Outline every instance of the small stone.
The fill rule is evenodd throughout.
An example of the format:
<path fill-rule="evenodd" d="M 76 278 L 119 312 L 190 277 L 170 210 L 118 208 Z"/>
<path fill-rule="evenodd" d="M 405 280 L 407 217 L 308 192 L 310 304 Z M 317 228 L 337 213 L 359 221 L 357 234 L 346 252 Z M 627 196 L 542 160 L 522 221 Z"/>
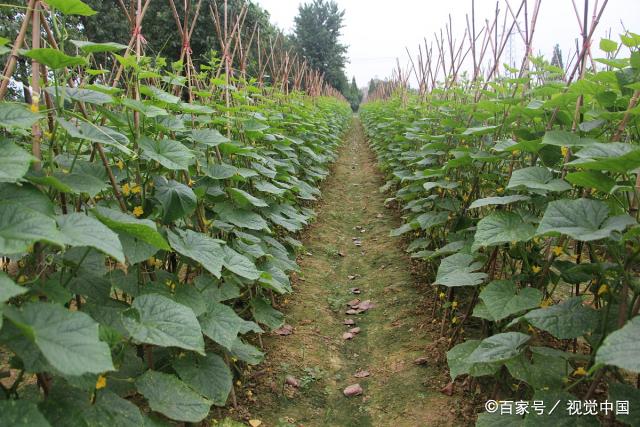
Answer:
<path fill-rule="evenodd" d="M 359 327 L 355 327 L 351 329 L 348 332 L 355 335 L 361 332 L 361 328 Z"/>
<path fill-rule="evenodd" d="M 350 280 L 352 280 L 356 279 L 356 275 L 349 275 L 346 277 Z"/>
<path fill-rule="evenodd" d="M 285 382 L 286 384 L 296 388 L 298 388 L 300 387 L 300 383 L 298 379 L 291 375 L 287 375 L 285 378 Z"/>
<path fill-rule="evenodd" d="M 360 299 L 356 298 L 352 300 L 348 302 L 347 301 L 347 305 L 351 307 L 357 306 L 361 301 Z"/>
<path fill-rule="evenodd" d="M 355 287 L 356 288 L 351 288 L 350 291 L 352 294 L 360 294 L 361 292 L 361 290 L 359 288 Z"/>
<path fill-rule="evenodd" d="M 340 251 L 337 253 L 339 255 L 337 256 L 344 257 L 346 256 L 344 252 Z"/>
<path fill-rule="evenodd" d="M 355 335 L 353 333 L 349 332 L 344 332 L 342 336 L 343 340 L 349 340 L 353 339 Z"/>
<path fill-rule="evenodd" d="M 359 378 L 365 378 L 370 376 L 370 375 L 369 371 L 363 370 L 358 370 L 354 375 L 354 377 Z"/>
<path fill-rule="evenodd" d="M 370 309 L 375 307 L 375 305 L 370 301 L 372 300 L 365 300 L 361 302 L 358 305 L 353 307 L 353 308 L 362 311 L 360 312 L 366 311 Z"/>
<path fill-rule="evenodd" d="M 282 336 L 286 336 L 291 335 L 293 331 L 293 327 L 288 324 L 286 324 L 281 327 L 273 331 L 276 334 Z"/>
<path fill-rule="evenodd" d="M 343 394 L 347 397 L 357 396 L 362 394 L 363 393 L 363 389 L 358 383 L 350 385 L 343 390 Z"/>
<path fill-rule="evenodd" d="M 350 326 L 355 325 L 355 320 L 351 319 L 345 319 L 343 322 L 344 325 Z"/>
<path fill-rule="evenodd" d="M 426 365 L 428 362 L 428 358 L 426 357 L 419 357 L 413 361 L 414 364 L 419 365 Z"/>
<path fill-rule="evenodd" d="M 440 390 L 440 392 L 448 396 L 452 396 L 453 395 L 454 387 L 454 383 L 452 382 L 450 382 Z"/>
<path fill-rule="evenodd" d="M 353 315 L 361 313 L 357 310 L 353 309 L 349 309 L 344 312 L 348 315 Z"/>

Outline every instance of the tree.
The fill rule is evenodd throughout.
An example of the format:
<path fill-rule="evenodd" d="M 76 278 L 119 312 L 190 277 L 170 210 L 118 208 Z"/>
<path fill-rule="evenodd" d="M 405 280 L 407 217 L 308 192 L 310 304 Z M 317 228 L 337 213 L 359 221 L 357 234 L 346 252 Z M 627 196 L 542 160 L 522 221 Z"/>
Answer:
<path fill-rule="evenodd" d="M 347 99 L 350 103 L 351 107 L 354 112 L 357 111 L 362 100 L 363 96 L 362 92 L 360 90 L 357 85 L 355 77 L 353 77 L 351 84 L 349 88 Z"/>
<path fill-rule="evenodd" d="M 562 54 L 559 44 L 556 44 L 554 47 L 551 63 L 551 65 L 555 66 L 559 68 L 564 69 Z"/>
<path fill-rule="evenodd" d="M 347 47 L 339 42 L 345 12 L 338 9 L 338 5 L 333 1 L 313 0 L 313 2 L 299 5 L 298 14 L 295 18 L 294 39 L 298 52 L 307 60 L 311 67 L 323 73 L 327 82 L 348 97 L 349 86 L 344 71 Z"/>

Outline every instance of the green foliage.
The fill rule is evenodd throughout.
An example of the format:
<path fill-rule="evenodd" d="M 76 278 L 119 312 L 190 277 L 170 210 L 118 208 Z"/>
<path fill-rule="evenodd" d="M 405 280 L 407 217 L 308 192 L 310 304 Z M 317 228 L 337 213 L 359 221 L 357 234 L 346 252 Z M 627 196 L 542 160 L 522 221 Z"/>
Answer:
<path fill-rule="evenodd" d="M 350 115 L 348 103 L 331 98 L 313 98 L 301 93 L 288 94 L 231 77 L 232 88 L 216 84 L 215 61 L 207 54 L 213 34 L 208 13 L 201 13 L 211 31 L 191 46 L 207 65 L 193 79 L 194 86 L 206 88 L 189 103 L 183 102 L 184 81 L 180 65 L 168 66 L 159 58 L 115 56 L 127 47 L 110 41 L 122 25 L 121 40 L 128 40 L 131 31 L 112 2 L 57 0 L 47 2 L 67 37 L 58 41 L 69 50 L 45 48 L 25 52 L 48 67 L 49 79 L 43 90 L 53 103 L 44 111 L 44 95 L 30 108 L 21 103 L 0 102 L 0 256 L 9 273 L 0 273 L 0 352 L 11 360 L 11 367 L 19 373 L 14 387 L 0 389 L 0 425 L 112 425 L 137 426 L 153 423 L 154 411 L 175 421 L 200 422 L 208 416 L 212 405 L 224 406 L 234 383 L 247 364 L 259 364 L 265 355 L 253 345 L 264 328 L 280 327 L 284 316 L 271 305 L 270 292 L 292 292 L 287 273 L 296 270 L 296 246 L 290 236 L 308 224 L 314 214 L 309 205 L 317 196 Z M 165 52 L 173 53 L 182 46 L 177 33 L 166 33 L 175 24 L 168 7 L 152 1 L 144 27 L 151 52 L 170 38 Z M 119 60 L 126 64 L 120 84 L 113 88 L 88 63 L 107 69 Z M 252 28 L 256 19 L 269 28 L 264 11 L 251 4 L 245 27 Z M 40 159 L 33 156 L 33 125 L 43 130 Z M 92 42 L 78 41 L 80 28 L 84 34 L 101 33 Z M 195 27 L 194 40 L 208 27 Z M 98 19 L 89 17 L 92 8 L 100 13 Z M 30 382 L 37 373 L 39 387 Z M 225 103 L 228 89 L 232 103 Z"/>
<path fill-rule="evenodd" d="M 537 58 L 521 79 L 497 78 L 483 91 L 483 81 L 470 81 L 463 77 L 446 88 L 436 87 L 423 100 L 407 92 L 362 105 L 361 117 L 388 181 L 383 188 L 391 191 L 391 199 L 403 205 L 404 223 L 391 234 L 407 238 L 413 258 L 424 259 L 442 303 L 438 308 L 455 340 L 446 355 L 452 379 L 466 374 L 474 377 L 493 376 L 504 391 L 519 383 L 516 399 L 575 399 L 568 391 L 578 390 L 577 383 L 607 379 L 616 398 L 633 400 L 635 388 L 627 384 L 628 372 L 637 373 L 640 350 L 637 343 L 640 300 L 638 277 L 640 246 L 637 203 L 639 195 L 636 180 L 640 158 L 638 120 L 633 108 L 625 115 L 640 80 L 638 69 L 629 59 L 598 60 L 612 68 L 588 73 L 565 91 L 552 77 L 555 69 Z M 512 418 L 481 413 L 477 425 L 537 425 L 541 422 L 563 425 L 575 423 L 561 411 L 543 420 L 533 414 Z M 467 320 L 467 313 L 483 320 L 489 335 L 462 340 L 462 323 Z M 631 47 L 631 57 L 638 55 L 635 36 L 630 33 L 620 38 Z M 601 48 L 610 53 L 617 50 L 617 42 L 602 39 Z M 418 220 L 442 215 L 444 219 L 420 228 Z M 556 48 L 555 65 L 562 67 L 560 52 Z M 370 93 L 385 82 L 371 82 Z M 572 348 L 572 342 L 580 343 L 572 353 L 559 348 Z M 593 425 L 597 420 L 582 417 L 584 424 Z M 627 423 L 634 416 L 618 418 Z"/>

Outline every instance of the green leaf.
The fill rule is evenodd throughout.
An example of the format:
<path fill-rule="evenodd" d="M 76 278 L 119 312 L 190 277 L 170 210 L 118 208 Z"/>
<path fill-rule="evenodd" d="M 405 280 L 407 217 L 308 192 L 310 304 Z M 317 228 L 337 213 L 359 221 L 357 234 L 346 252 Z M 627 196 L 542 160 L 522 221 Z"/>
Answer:
<path fill-rule="evenodd" d="M 92 53 L 113 52 L 120 51 L 128 48 L 128 46 L 114 42 L 98 43 L 87 41 L 73 40 L 69 41 L 85 53 Z"/>
<path fill-rule="evenodd" d="M 43 0 L 48 4 L 53 7 L 59 10 L 66 15 L 70 15 L 91 16 L 97 13 L 96 11 L 80 0 Z"/>
<path fill-rule="evenodd" d="M 0 200 L 7 202 L 16 203 L 39 212 L 48 216 L 54 216 L 54 210 L 53 205 L 48 197 L 33 186 L 27 183 L 19 185 L 13 184 L 4 184 L 0 183 Z"/>
<path fill-rule="evenodd" d="M 219 203 L 214 206 L 214 210 L 219 216 L 219 220 L 230 223 L 239 227 L 247 228 L 253 230 L 259 230 L 268 229 L 268 224 L 260 215 L 251 211 L 240 209 L 228 203 Z"/>
<path fill-rule="evenodd" d="M 50 427 L 51 425 L 38 409 L 36 402 L 25 400 L 0 400 L 0 425 L 15 427 Z"/>
<path fill-rule="evenodd" d="M 123 318 L 124 325 L 134 340 L 143 343 L 166 347 L 178 347 L 188 350 L 192 350 L 204 355 L 204 342 L 201 329 L 196 317 L 192 310 L 188 307 L 159 294 L 144 294 L 134 299 L 132 306 L 133 312 L 125 312 Z"/>
<path fill-rule="evenodd" d="M 58 231 L 54 219 L 39 212 L 26 207 L 15 202 L 5 201 L 0 201 L 0 253 L 6 255 L 15 254 L 26 252 L 31 244 L 41 241 L 43 241 L 60 246 L 64 244 Z"/>
<path fill-rule="evenodd" d="M 230 142 L 230 139 L 224 136 L 218 131 L 214 129 L 194 129 L 191 136 L 194 141 L 198 143 L 213 147 L 217 146 L 222 143 Z"/>
<path fill-rule="evenodd" d="M 562 147 L 564 146 L 567 147 L 582 146 L 590 143 L 589 140 L 585 140 L 580 138 L 576 133 L 565 131 L 554 130 L 546 132 L 542 140 L 542 144 L 551 145 Z"/>
<path fill-rule="evenodd" d="M 640 390 L 632 386 L 616 382 L 614 382 L 609 384 L 609 397 L 610 401 L 622 401 L 624 400 L 629 401 L 629 414 L 621 414 L 616 415 L 616 419 L 631 426 L 635 426 L 640 425 Z"/>
<path fill-rule="evenodd" d="M 618 45 L 615 41 L 608 39 L 601 38 L 599 45 L 600 49 L 604 51 L 605 52 L 614 52 L 618 49 Z"/>
<path fill-rule="evenodd" d="M 468 374 L 475 377 L 494 374 L 500 367 L 500 365 L 496 363 L 474 363 L 469 361 L 468 357 L 477 349 L 481 342 L 480 340 L 468 340 L 455 346 L 447 352 L 447 360 L 450 371 L 450 375 L 453 381 L 454 379 L 461 375 Z"/>
<path fill-rule="evenodd" d="M 136 380 L 136 385 L 138 392 L 144 396 L 147 400 L 151 409 L 164 415 L 174 420 L 197 423 L 203 420 L 209 413 L 212 402 L 202 397 L 191 388 L 174 376 L 165 373 L 149 370 Z"/>
<path fill-rule="evenodd" d="M 260 277 L 261 273 L 250 259 L 239 253 L 227 246 L 223 246 L 224 256 L 223 264 L 225 268 L 242 277 L 251 280 L 256 280 Z"/>
<path fill-rule="evenodd" d="M 0 141 L 0 182 L 9 182 L 11 183 L 19 181 L 27 172 L 31 163 L 37 160 L 34 156 L 20 148 L 12 142 L 4 140 L 6 141 Z"/>
<path fill-rule="evenodd" d="M 204 170 L 205 174 L 212 179 L 221 180 L 227 179 L 232 177 L 238 173 L 238 169 L 234 166 L 227 164 L 223 163 L 221 164 L 215 164 L 211 165 Z"/>
<path fill-rule="evenodd" d="M 250 194 L 240 189 L 231 187 L 227 190 L 232 198 L 236 203 L 242 207 L 254 206 L 255 207 L 267 207 L 270 205 L 262 199 L 257 198 Z"/>
<path fill-rule="evenodd" d="M 494 281 L 488 284 L 479 295 L 480 299 L 484 302 L 486 308 L 492 317 L 494 321 L 499 321 L 511 315 L 527 310 L 538 307 L 542 299 L 542 293 L 538 289 L 532 288 L 524 288 L 517 292 L 515 283 L 509 280 L 501 280 L 499 281 Z"/>
<path fill-rule="evenodd" d="M 239 337 L 235 341 L 231 350 L 231 354 L 235 357 L 251 365 L 256 365 L 262 362 L 264 358 L 264 353 L 263 353 L 255 347 L 249 344 L 244 343 Z"/>
<path fill-rule="evenodd" d="M 284 314 L 273 308 L 269 302 L 269 301 L 261 297 L 255 297 L 250 302 L 254 319 L 259 323 L 266 325 L 272 330 L 281 327 L 284 323 Z"/>
<path fill-rule="evenodd" d="M 191 354 L 177 360 L 173 363 L 173 367 L 180 377 L 185 383 L 203 396 L 210 400 L 215 406 L 225 406 L 227 399 L 232 387 L 233 375 L 230 369 L 221 357 L 212 353 L 210 353 L 203 357 Z"/>
<path fill-rule="evenodd" d="M 427 212 L 420 215 L 414 219 L 411 223 L 414 228 L 417 223 L 422 230 L 428 230 L 436 226 L 441 225 L 447 222 L 449 213 L 443 210 L 442 212 Z"/>
<path fill-rule="evenodd" d="M 577 159 L 570 162 L 566 165 L 584 169 L 606 171 L 621 173 L 626 173 L 640 167 L 640 150 L 636 145 L 623 143 L 611 142 L 609 143 L 595 143 L 582 149 L 576 153 Z"/>
<path fill-rule="evenodd" d="M 113 230 L 126 233 L 151 245 L 163 250 L 171 250 L 170 246 L 157 230 L 156 225 L 153 221 L 145 219 L 138 219 L 131 215 L 115 210 L 99 206 L 91 211 L 99 220 Z"/>
<path fill-rule="evenodd" d="M 125 146 L 129 144 L 128 138 L 124 135 L 110 128 L 79 120 L 72 122 L 58 117 L 56 120 L 60 125 L 71 137 L 112 146 L 128 155 L 132 154 L 132 151 Z"/>
<path fill-rule="evenodd" d="M 175 233 L 168 230 L 168 237 L 172 248 L 179 253 L 198 262 L 208 271 L 216 277 L 220 279 L 225 254 L 221 246 L 217 241 L 206 235 L 188 229 L 184 230 L 176 229 Z"/>
<path fill-rule="evenodd" d="M 168 139 L 154 140 L 145 136 L 140 139 L 139 144 L 143 151 L 143 157 L 149 159 L 156 161 L 169 170 L 188 170 L 189 165 L 193 163 L 195 157 L 192 152 L 179 142 L 174 140 Z"/>
<path fill-rule="evenodd" d="M 575 185 L 586 188 L 592 188 L 608 194 L 616 184 L 616 181 L 598 170 L 589 170 L 588 171 L 572 172 L 567 174 L 565 178 L 569 182 Z"/>
<path fill-rule="evenodd" d="M 530 199 L 528 196 L 520 195 L 512 195 L 510 196 L 503 196 L 489 197 L 475 200 L 469 207 L 469 209 L 473 209 L 486 206 L 493 205 L 505 205 L 521 201 L 527 201 Z"/>
<path fill-rule="evenodd" d="M 212 303 L 209 311 L 199 318 L 203 333 L 211 339 L 228 350 L 232 349 L 238 334 L 244 323 L 243 319 L 239 317 L 231 307 L 220 303 Z"/>
<path fill-rule="evenodd" d="M 141 85 L 140 89 L 141 93 L 153 98 L 159 101 L 169 104 L 177 104 L 180 100 L 180 98 L 174 95 L 168 93 L 159 88 L 152 86 Z"/>
<path fill-rule="evenodd" d="M 70 214 L 58 216 L 57 220 L 60 232 L 66 244 L 73 246 L 90 246 L 114 258 L 119 262 L 124 263 L 125 259 L 122 246 L 117 234 L 110 229 L 98 220 L 81 213 L 72 213 Z"/>
<path fill-rule="evenodd" d="M 16 285 L 6 273 L 0 271 L 0 303 L 3 303 L 16 296 L 26 293 L 28 289 L 24 287 Z"/>
<path fill-rule="evenodd" d="M 530 340 L 531 336 L 518 332 L 508 332 L 494 335 L 481 341 L 477 348 L 468 356 L 467 361 L 471 363 L 493 363 L 504 362 L 517 356 L 524 351 L 524 345 Z"/>
<path fill-rule="evenodd" d="M 620 329 L 613 332 L 606 337 L 596 354 L 596 363 L 614 366 L 636 373 L 640 373 L 640 340 L 637 339 L 640 335 L 640 316 L 637 316 L 630 320 Z"/>
<path fill-rule="evenodd" d="M 513 242 L 525 242 L 531 239 L 535 233 L 535 229 L 533 225 L 524 221 L 520 215 L 510 212 L 499 211 L 501 212 L 495 212 L 483 218 L 478 222 L 473 244 L 472 249 L 474 251 L 483 246 L 493 246 Z"/>
<path fill-rule="evenodd" d="M 69 98 L 75 101 L 101 105 L 112 103 L 114 99 L 109 95 L 104 93 L 89 89 L 76 88 L 56 86 L 45 87 L 45 91 L 54 97 L 57 95 Z"/>
<path fill-rule="evenodd" d="M 559 304 L 531 311 L 523 316 L 529 323 L 535 327 L 548 332 L 558 339 L 566 339 L 579 337 L 595 329 L 598 321 L 598 315 L 596 311 L 584 305 L 581 297 L 572 297 Z"/>
<path fill-rule="evenodd" d="M 488 275 L 483 272 L 475 272 L 481 268 L 483 264 L 479 262 L 474 262 L 474 258 L 471 254 L 457 253 L 443 259 L 439 267 L 434 285 L 441 285 L 449 287 L 468 286 L 475 286 L 481 284 Z"/>
<path fill-rule="evenodd" d="M 2 102 L 4 103 L 0 103 L 0 127 L 9 128 L 31 129 L 32 125 L 38 121 L 41 116 L 37 113 L 32 112 L 25 104 Z"/>
<path fill-rule="evenodd" d="M 66 67 L 72 67 L 82 65 L 86 65 L 87 63 L 85 58 L 77 56 L 70 56 L 57 49 L 51 48 L 39 48 L 26 51 L 24 55 L 54 70 L 62 69 Z"/>
<path fill-rule="evenodd" d="M 110 391 L 106 390 L 97 393 L 96 402 L 91 408 L 87 415 L 87 424 L 96 427 L 136 427 L 144 425 L 146 420 L 136 405 L 130 401 L 125 399 Z"/>
<path fill-rule="evenodd" d="M 562 192 L 571 189 L 571 187 L 568 183 L 561 179 L 554 179 L 552 173 L 548 168 L 539 166 L 534 166 L 516 170 L 515 169 L 507 186 L 508 189 L 526 188 L 536 190 L 558 192 Z"/>
<path fill-rule="evenodd" d="M 580 241 L 592 241 L 610 237 L 612 233 L 616 231 L 621 232 L 630 225 L 636 224 L 635 220 L 627 215 L 620 215 L 609 218 L 609 207 L 605 202 L 582 198 L 574 200 L 560 200 L 549 203 L 537 231 L 538 235 L 550 234 L 555 235 L 564 234 Z"/>
<path fill-rule="evenodd" d="M 86 373 L 100 373 L 114 370 L 110 350 L 106 343 L 100 341 L 98 334 L 98 324 L 86 314 L 78 311 L 72 312 L 59 305 L 39 302 L 25 304 L 20 310 L 9 306 L 5 310 L 5 316 L 22 331 L 25 337 L 35 344 L 50 364 L 64 375 L 82 375 Z"/>
<path fill-rule="evenodd" d="M 170 223 L 180 218 L 190 215 L 195 211 L 197 204 L 197 197 L 191 188 L 174 180 L 167 180 L 164 176 L 159 176 L 154 181 L 156 190 L 154 194 L 155 199 L 160 203 L 163 209 L 163 222 Z"/>

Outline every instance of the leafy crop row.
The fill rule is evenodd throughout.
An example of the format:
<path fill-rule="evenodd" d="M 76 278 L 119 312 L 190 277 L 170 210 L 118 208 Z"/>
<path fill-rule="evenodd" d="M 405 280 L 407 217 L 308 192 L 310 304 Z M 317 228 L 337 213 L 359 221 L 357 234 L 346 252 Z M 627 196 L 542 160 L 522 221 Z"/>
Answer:
<path fill-rule="evenodd" d="M 637 102 L 640 86 L 640 36 L 630 33 L 621 38 L 631 52 L 630 58 L 600 60 L 608 69 L 587 74 L 566 89 L 559 69 L 538 58 L 532 58 L 532 69 L 519 78 L 503 77 L 491 82 L 476 100 L 482 83 L 463 80 L 447 89 L 435 88 L 425 102 L 409 92 L 363 105 L 361 114 L 369 137 L 389 180 L 383 189 L 395 191 L 390 201 L 399 202 L 406 222 L 391 235 L 406 237 L 412 257 L 426 261 L 439 303 L 443 334 L 448 334 L 452 346 L 446 355 L 452 381 L 463 375 L 475 378 L 470 384 L 486 384 L 504 398 L 551 402 L 593 398 L 616 400 L 630 400 L 630 407 L 640 408 L 635 375 L 640 373 L 640 301 L 638 199 L 640 192 L 635 180 L 640 167 L 640 134 Z M 533 411 L 527 417 L 481 414 L 477 425 L 533 425 L 540 422 Z M 558 425 L 598 424 L 594 417 L 570 418 L 565 408 L 544 419 Z M 633 425 L 639 421 L 632 414 L 619 416 L 619 421 Z M 615 41 L 603 40 L 602 47 L 610 52 L 619 49 Z M 464 328 L 475 324 L 479 333 L 465 333 Z"/>
<path fill-rule="evenodd" d="M 151 422 L 142 406 L 177 421 L 198 422 L 206 418 L 212 405 L 223 406 L 244 366 L 260 363 L 264 354 L 254 345 L 256 334 L 282 326 L 284 316 L 271 305 L 273 295 L 291 292 L 288 273 L 296 270 L 295 251 L 302 245 L 293 236 L 315 215 L 308 205 L 319 195 L 318 184 L 325 176 L 351 112 L 346 102 L 332 98 L 283 93 L 248 82 L 216 76 L 214 63 L 193 77 L 194 102 L 183 102 L 186 78 L 179 74 L 182 63 L 167 64 L 163 59 L 122 55 L 124 45 L 62 40 L 59 47 L 32 49 L 23 53 L 46 67 L 48 83 L 40 97 L 34 94 L 32 106 L 9 102 L 0 103 L 0 254 L 4 255 L 0 277 L 0 366 L 10 369 L 11 383 L 0 388 L 0 425 L 98 425 L 141 426 Z M 105 86 L 98 63 L 105 60 L 125 66 L 121 86 Z M 65 7 L 75 2 L 48 1 L 49 5 Z M 65 54 L 65 41 L 68 49 L 77 49 L 78 55 Z M 41 152 L 31 154 L 37 140 Z"/>

